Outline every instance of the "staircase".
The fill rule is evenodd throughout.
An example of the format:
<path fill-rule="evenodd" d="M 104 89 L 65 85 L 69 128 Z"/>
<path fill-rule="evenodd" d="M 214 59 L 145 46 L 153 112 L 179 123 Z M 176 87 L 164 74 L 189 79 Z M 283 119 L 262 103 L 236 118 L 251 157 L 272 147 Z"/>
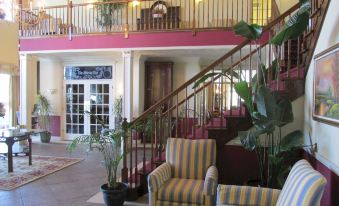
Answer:
<path fill-rule="evenodd" d="M 129 194 L 131 199 L 147 191 L 147 175 L 165 160 L 165 146 L 167 137 L 196 139 L 207 138 L 213 138 L 217 140 L 218 150 L 217 166 L 220 173 L 220 182 L 227 182 L 228 178 L 222 175 L 228 172 L 223 157 L 230 152 L 225 150 L 225 144 L 237 136 L 238 131 L 245 130 L 252 126 L 248 112 L 234 89 L 234 84 L 242 80 L 248 81 L 252 85 L 251 79 L 258 71 L 258 54 L 262 54 L 263 61 L 268 69 L 265 80 L 271 89 L 275 90 L 285 97 L 294 100 L 304 94 L 305 78 L 321 28 L 322 23 L 330 0 L 311 0 L 311 17 L 307 30 L 295 40 L 291 40 L 279 47 L 268 44 L 269 40 L 274 36 L 275 32 L 280 30 L 288 18 L 300 7 L 298 3 L 269 23 L 264 28 L 264 36 L 256 43 L 245 40 L 164 98 L 150 108 L 130 123 L 129 135 L 126 139 L 125 149 L 130 148 L 128 161 L 126 154 L 123 160 L 122 180 L 130 184 Z M 222 71 L 227 71 L 228 76 L 216 76 L 208 78 L 201 86 L 193 89 L 195 82 L 208 73 Z M 273 62 L 276 58 L 280 65 L 280 71 L 274 71 Z M 137 136 L 149 136 L 149 141 L 140 142 Z M 233 73 L 238 73 L 241 77 Z"/>

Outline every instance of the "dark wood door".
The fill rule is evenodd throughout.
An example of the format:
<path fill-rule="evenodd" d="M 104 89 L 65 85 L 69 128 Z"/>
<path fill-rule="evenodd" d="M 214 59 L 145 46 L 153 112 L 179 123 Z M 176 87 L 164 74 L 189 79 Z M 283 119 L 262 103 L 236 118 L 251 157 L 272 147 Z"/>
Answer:
<path fill-rule="evenodd" d="M 153 105 L 167 95 L 172 91 L 172 82 L 173 63 L 171 62 L 145 62 L 145 110 L 149 108 L 149 107 Z M 164 110 L 166 110 L 169 105 L 168 104 L 170 103 L 168 103 L 164 105 Z"/>

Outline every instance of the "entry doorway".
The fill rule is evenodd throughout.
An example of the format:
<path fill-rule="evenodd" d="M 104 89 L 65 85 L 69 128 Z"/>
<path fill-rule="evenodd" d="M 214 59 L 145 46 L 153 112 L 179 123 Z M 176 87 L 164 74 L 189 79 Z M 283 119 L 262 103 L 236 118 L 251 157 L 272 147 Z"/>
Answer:
<path fill-rule="evenodd" d="M 112 85 L 111 81 L 85 80 L 81 80 L 79 81 L 65 81 L 65 86 L 65 139 L 70 140 L 81 135 L 87 134 L 91 134 L 96 132 L 100 132 L 102 128 L 100 121 L 104 122 L 105 125 L 113 129 L 114 119 L 112 113 L 113 98 L 112 89 Z M 92 114 L 96 114 L 100 120 L 98 120 L 93 116 L 84 114 L 86 111 Z"/>
<path fill-rule="evenodd" d="M 145 107 L 144 109 L 146 110 L 167 95 L 172 91 L 172 85 L 173 79 L 172 75 L 173 71 L 173 62 L 145 62 Z M 167 107 L 170 105 L 165 105 L 165 107 Z M 167 108 L 164 108 L 165 111 Z"/>

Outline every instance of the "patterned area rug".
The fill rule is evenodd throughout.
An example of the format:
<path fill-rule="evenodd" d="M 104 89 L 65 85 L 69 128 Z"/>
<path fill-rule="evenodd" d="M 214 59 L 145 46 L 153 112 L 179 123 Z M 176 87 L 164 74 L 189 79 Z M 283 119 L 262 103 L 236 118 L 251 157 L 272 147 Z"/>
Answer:
<path fill-rule="evenodd" d="M 13 163 L 14 173 L 8 173 L 8 168 L 7 159 L 1 158 L 0 161 L 0 190 L 11 190 L 33 181 L 50 174 L 81 161 L 83 159 L 75 158 L 56 157 L 46 156 L 38 156 L 32 155 L 32 164 L 30 167 L 28 164 L 28 156 L 23 156 L 13 157 Z"/>

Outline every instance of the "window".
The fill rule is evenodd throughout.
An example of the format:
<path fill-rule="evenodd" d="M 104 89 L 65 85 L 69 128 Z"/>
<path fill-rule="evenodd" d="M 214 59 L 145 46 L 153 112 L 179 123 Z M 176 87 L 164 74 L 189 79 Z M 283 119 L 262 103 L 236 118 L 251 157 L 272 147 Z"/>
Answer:
<path fill-rule="evenodd" d="M 13 15 L 13 8 L 14 10 L 13 1 L 11 0 L 0 0 L 0 21 L 1 19 L 5 20 L 12 21 L 14 20 Z"/>
<path fill-rule="evenodd" d="M 8 127 L 10 123 L 9 104 L 9 89 L 10 79 L 10 75 L 0 74 L 0 102 L 3 103 L 6 110 L 6 114 L 3 119 L 0 116 L 0 129 Z"/>

